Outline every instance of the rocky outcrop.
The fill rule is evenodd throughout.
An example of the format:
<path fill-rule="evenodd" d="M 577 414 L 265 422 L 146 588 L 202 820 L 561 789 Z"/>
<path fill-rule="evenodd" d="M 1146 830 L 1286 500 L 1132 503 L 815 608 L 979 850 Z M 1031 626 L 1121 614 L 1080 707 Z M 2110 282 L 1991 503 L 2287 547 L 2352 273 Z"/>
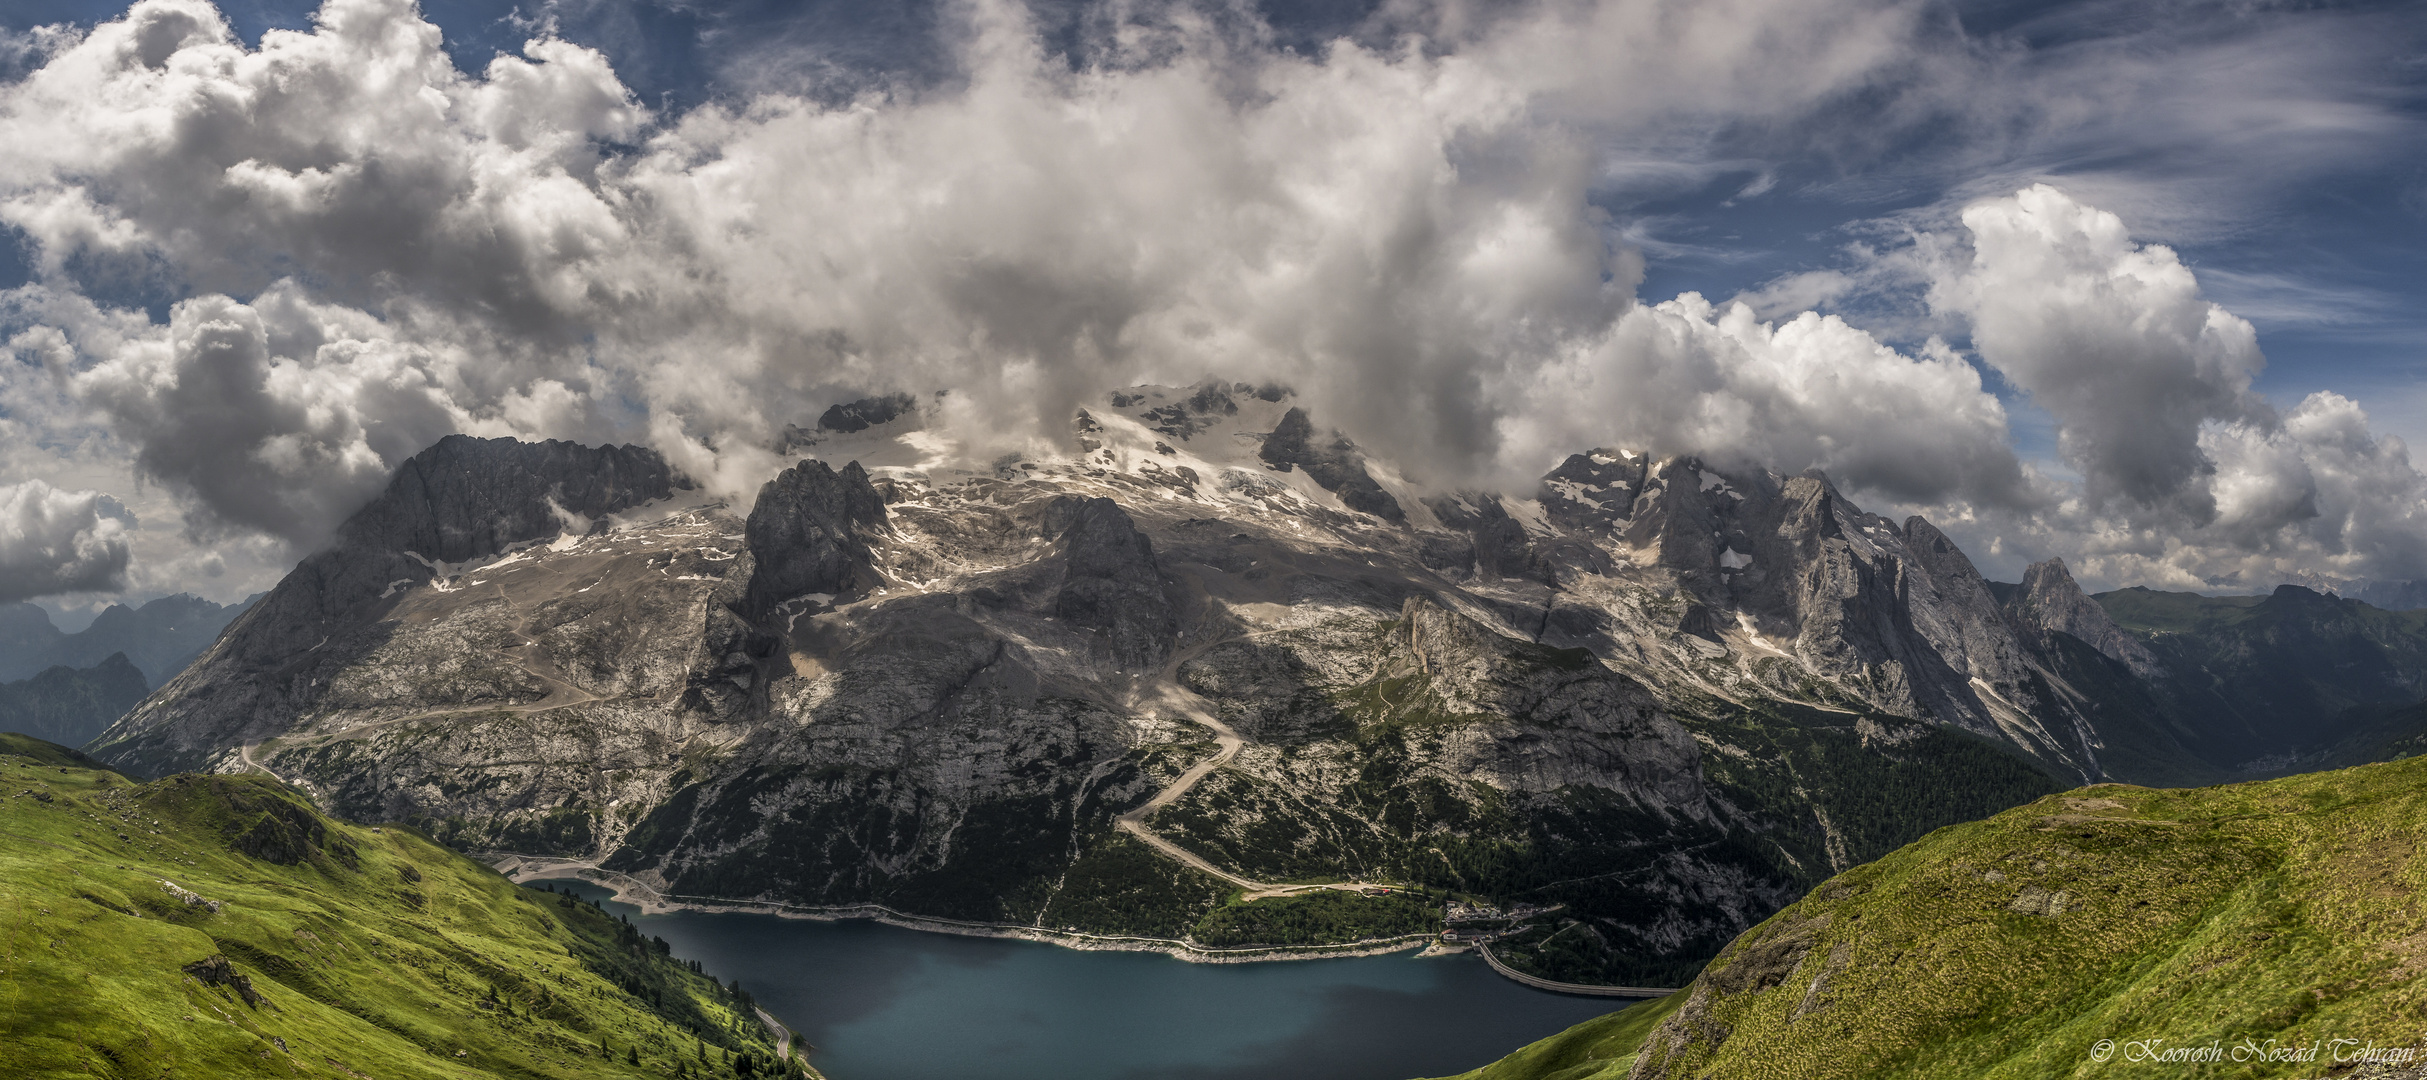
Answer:
<path fill-rule="evenodd" d="M 1394 497 L 1380 487 L 1367 472 L 1361 456 L 1346 438 L 1335 432 L 1328 440 L 1316 439 L 1311 421 L 1303 409 L 1293 407 L 1285 413 L 1278 426 L 1263 440 L 1260 458 L 1273 468 L 1283 471 L 1300 467 L 1324 489 L 1337 495 L 1346 507 L 1396 523 L 1405 522 L 1405 512 Z"/>
<path fill-rule="evenodd" d="M 1152 543 L 1118 504 L 1107 498 L 1093 498 L 1079 505 L 1073 520 L 1061 536 L 1063 578 L 1054 600 L 1053 613 L 1068 624 L 1095 632 L 1117 665 L 1125 670 L 1157 667 L 1168 655 L 1177 632 L 1177 616 L 1157 566 Z"/>
<path fill-rule="evenodd" d="M 1696 743 L 1647 688 L 1581 650 L 1558 650 L 1508 637 L 1424 597 L 1406 600 L 1372 680 L 1397 684 L 1398 692 L 1375 699 L 1382 709 L 1365 717 L 1369 723 L 1423 712 L 1432 717 L 1474 717 L 1473 729 L 1446 742 L 1443 766 L 1466 780 L 1479 780 L 1506 791 L 1549 792 L 1573 786 L 1623 793 L 1648 810 L 1700 819 L 1711 816 Z"/>
<path fill-rule="evenodd" d="M 514 543 L 587 531 L 598 518 L 690 488 L 654 450 L 635 446 L 590 447 L 558 440 L 530 443 L 508 438 L 481 439 L 454 434 L 407 460 L 396 472 L 385 491 L 341 526 L 338 545 L 341 550 L 409 552 L 430 561 L 459 562 L 499 553 Z"/>
<path fill-rule="evenodd" d="M 1549 520 L 1564 527 L 1606 536 L 1623 526 L 1632 513 L 1635 499 L 1644 484 L 1649 458 L 1644 454 L 1612 449 L 1597 449 L 1585 454 L 1572 454 L 1541 480 L 1536 496 Z"/>
<path fill-rule="evenodd" d="M 214 954 L 203 959 L 184 965 L 181 971 L 207 986 L 224 986 L 234 991 L 248 1007 L 259 1008 L 269 1004 L 268 1000 L 254 988 L 249 977 L 235 970 L 224 955 Z"/>
<path fill-rule="evenodd" d="M 2127 634 L 2108 613 L 2081 590 L 2060 558 L 2030 565 L 2006 608 L 2015 623 L 2037 634 L 2064 633 L 2078 639 L 2129 668 L 2142 679 L 2160 679 L 2164 671 L 2156 656 L 2144 644 Z"/>
<path fill-rule="evenodd" d="M 163 772 L 197 767 L 283 729 L 290 718 L 313 707 L 360 659 L 387 644 L 396 627 L 384 618 L 413 586 L 448 580 L 468 564 L 550 537 L 587 534 L 607 517 L 690 487 L 651 449 L 628 446 L 588 447 L 561 441 L 530 443 L 454 435 L 405 461 L 382 494 L 340 526 L 336 546 L 308 557 L 224 631 L 199 660 L 95 741 L 114 746 L 111 759 L 140 770 Z"/>
<path fill-rule="evenodd" d="M 745 535 L 755 566 L 746 591 L 749 610 L 761 618 L 783 603 L 806 594 L 823 594 L 828 600 L 874 587 L 882 580 L 875 570 L 870 542 L 888 526 L 885 504 L 856 460 L 837 472 L 822 461 L 804 460 L 763 485 L 745 525 Z"/>
<path fill-rule="evenodd" d="M 1523 524 L 1510 515 L 1499 496 L 1481 492 L 1469 492 L 1427 500 L 1425 505 L 1445 528 L 1463 534 L 1457 542 L 1433 545 L 1421 556 L 1429 566 L 1452 576 L 1454 580 L 1479 579 L 1489 581 L 1537 576 L 1541 571 L 1534 547 L 1534 539 Z"/>
<path fill-rule="evenodd" d="M 895 393 L 833 404 L 822 414 L 817 424 L 818 430 L 836 433 L 856 433 L 916 412 L 917 400 L 907 393 Z"/>

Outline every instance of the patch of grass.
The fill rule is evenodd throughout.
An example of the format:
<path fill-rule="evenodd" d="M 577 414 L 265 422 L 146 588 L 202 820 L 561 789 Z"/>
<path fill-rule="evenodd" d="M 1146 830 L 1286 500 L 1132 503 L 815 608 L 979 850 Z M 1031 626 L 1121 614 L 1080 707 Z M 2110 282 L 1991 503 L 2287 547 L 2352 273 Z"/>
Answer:
<path fill-rule="evenodd" d="M 73 763 L 72 751 L 0 743 L 0 1055 L 11 1077 L 307 1076 L 391 1078 L 725 1076 L 731 1069 L 700 1064 L 702 1046 L 772 1059 L 749 1002 L 594 906 L 518 885 L 408 829 L 354 827 L 320 816 L 294 792 L 264 777 L 178 775 L 144 785 Z"/>

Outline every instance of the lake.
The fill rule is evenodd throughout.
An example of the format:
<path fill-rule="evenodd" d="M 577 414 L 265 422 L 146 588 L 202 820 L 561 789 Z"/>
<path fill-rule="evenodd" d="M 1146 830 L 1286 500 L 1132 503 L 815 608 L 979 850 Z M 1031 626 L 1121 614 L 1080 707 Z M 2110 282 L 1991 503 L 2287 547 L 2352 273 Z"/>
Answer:
<path fill-rule="evenodd" d="M 1413 954 L 1241 964 L 1197 964 L 1153 953 L 1084 952 L 1038 943 L 925 933 L 862 920 L 819 922 L 756 914 L 683 912 L 649 917 L 611 899 L 604 905 L 725 981 L 738 979 L 762 1005 L 816 1047 L 810 1059 L 834 1080 L 1409 1080 L 1468 1071 L 1533 1041 L 1628 1003 L 1541 993 L 1507 981 L 1470 954 L 1417 959 Z M 607 891 L 584 881 L 547 882 L 583 897 L 605 899 Z"/>

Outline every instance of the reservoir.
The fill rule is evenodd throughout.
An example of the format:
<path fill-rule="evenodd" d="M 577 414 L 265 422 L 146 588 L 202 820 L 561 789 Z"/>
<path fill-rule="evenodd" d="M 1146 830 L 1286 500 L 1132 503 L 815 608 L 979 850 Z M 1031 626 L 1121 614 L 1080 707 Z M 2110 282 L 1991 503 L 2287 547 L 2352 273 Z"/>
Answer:
<path fill-rule="evenodd" d="M 810 1059 L 833 1080 L 1410 1080 L 1465 1072 L 1576 1023 L 1630 1004 L 1624 1000 L 1569 997 L 1532 990 L 1498 976 L 1471 954 L 1416 959 L 1412 952 L 1373 957 L 1238 964 L 1195 964 L 1152 953 L 1078 951 L 1040 943 L 928 933 L 859 920 L 821 923 L 759 914 L 682 912 L 644 917 L 632 906 L 607 900 L 605 906 L 726 982 L 736 979 L 766 1008 L 816 1047 Z M 607 891 L 583 881 L 545 883 L 587 898 L 605 898 Z"/>

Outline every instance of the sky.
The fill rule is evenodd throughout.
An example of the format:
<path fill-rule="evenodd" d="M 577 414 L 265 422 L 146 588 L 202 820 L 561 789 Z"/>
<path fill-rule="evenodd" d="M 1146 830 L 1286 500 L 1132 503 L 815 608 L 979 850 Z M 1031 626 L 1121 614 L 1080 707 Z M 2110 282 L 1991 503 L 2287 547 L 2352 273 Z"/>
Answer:
<path fill-rule="evenodd" d="M 1432 487 L 1523 491 L 1568 452 L 1613 445 L 1830 477 L 1867 509 L 1930 516 L 1995 579 L 2056 555 L 2088 585 L 2259 592 L 2281 582 L 2427 578 L 2427 478 L 2410 458 L 2427 416 L 2427 12 L 2414 3 L 1845 0 L 1317 0 L 953 0 L 877 5 L 832 2 L 263 0 L 15 0 L 0 7 L 0 601 L 33 599 L 64 615 L 183 590 L 226 602 L 267 587 L 379 489 L 398 462 L 449 432 L 650 444 L 711 491 L 744 500 L 776 467 L 781 428 L 868 393 L 949 389 L 940 419 L 973 460 L 1057 448 L 1072 410 L 1118 386 L 1220 378 L 1292 385 L 1313 414 Z"/>

